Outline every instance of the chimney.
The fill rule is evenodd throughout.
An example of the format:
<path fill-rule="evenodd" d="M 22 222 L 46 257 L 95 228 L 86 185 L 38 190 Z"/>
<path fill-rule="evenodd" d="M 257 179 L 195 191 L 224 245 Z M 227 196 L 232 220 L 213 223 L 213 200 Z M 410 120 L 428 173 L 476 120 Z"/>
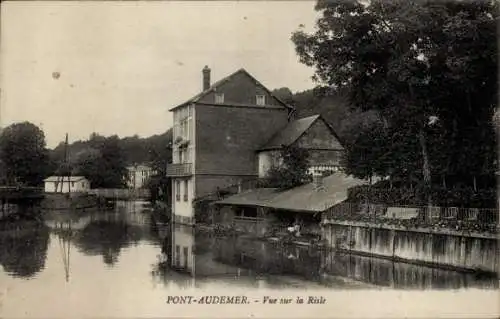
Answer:
<path fill-rule="evenodd" d="M 203 91 L 207 90 L 210 86 L 211 85 L 210 80 L 210 73 L 211 71 L 209 67 L 207 66 L 205 66 L 202 71 L 203 75 Z"/>
<path fill-rule="evenodd" d="M 315 173 L 314 175 L 313 173 L 313 185 L 315 190 L 322 190 L 324 189 L 323 180 L 323 174 L 319 173 Z"/>

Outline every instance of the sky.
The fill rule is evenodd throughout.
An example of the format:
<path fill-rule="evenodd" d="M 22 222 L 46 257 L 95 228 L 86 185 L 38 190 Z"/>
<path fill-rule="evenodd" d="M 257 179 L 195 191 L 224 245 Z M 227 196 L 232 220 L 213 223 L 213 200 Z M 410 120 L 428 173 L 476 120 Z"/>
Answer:
<path fill-rule="evenodd" d="M 44 130 L 48 147 L 55 147 L 68 132 L 70 142 L 88 138 L 93 131 L 107 136 L 116 134 L 122 137 L 136 135 L 143 137 L 164 133 L 172 124 L 172 114 L 168 110 L 199 92 L 202 84 L 202 69 L 206 64 L 212 69 L 212 83 L 243 67 L 270 89 L 288 87 L 294 92 L 313 88 L 312 69 L 300 63 L 290 38 L 302 23 L 307 31 L 313 30 L 317 15 L 313 1 L 227 1 L 215 2 L 189 1 L 93 2 L 5 1 L 1 7 L 0 52 L 0 124 L 3 128 L 15 122 L 30 121 Z"/>

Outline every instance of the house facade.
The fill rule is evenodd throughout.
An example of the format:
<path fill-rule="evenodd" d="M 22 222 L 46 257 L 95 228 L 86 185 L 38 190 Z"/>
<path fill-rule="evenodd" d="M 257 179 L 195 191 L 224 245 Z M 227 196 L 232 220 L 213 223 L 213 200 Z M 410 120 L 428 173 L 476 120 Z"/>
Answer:
<path fill-rule="evenodd" d="M 82 192 L 87 192 L 90 188 L 90 183 L 85 177 L 81 176 L 50 176 L 44 180 L 44 189 L 46 193 L 59 193 Z"/>
<path fill-rule="evenodd" d="M 270 91 L 243 69 L 239 70 L 214 84 L 210 82 L 210 70 L 206 66 L 202 72 L 203 91 L 186 102 L 172 109 L 174 121 L 173 136 L 173 163 L 167 167 L 167 174 L 172 180 L 172 211 L 175 223 L 194 224 L 194 213 L 193 200 L 212 193 L 217 189 L 248 180 L 256 179 L 258 175 L 258 159 L 254 152 L 270 138 L 276 131 L 285 127 L 289 120 L 292 109 L 273 95 Z"/>
<path fill-rule="evenodd" d="M 299 119 L 292 121 L 283 129 L 279 131 L 263 146 L 258 151 L 259 173 L 259 177 L 264 177 L 272 166 L 279 166 L 282 161 L 280 157 L 280 149 L 284 146 L 296 146 L 305 149 L 309 152 L 309 174 L 316 175 L 326 172 L 334 172 L 338 171 L 341 165 L 341 160 L 344 149 L 339 138 L 331 126 L 319 115 L 316 115 Z"/>
<path fill-rule="evenodd" d="M 135 189 L 139 189 L 144 187 L 151 176 L 155 174 L 154 170 L 151 166 L 143 164 L 138 165 L 132 165 L 127 167 L 128 174 L 127 179 L 127 187 Z"/>

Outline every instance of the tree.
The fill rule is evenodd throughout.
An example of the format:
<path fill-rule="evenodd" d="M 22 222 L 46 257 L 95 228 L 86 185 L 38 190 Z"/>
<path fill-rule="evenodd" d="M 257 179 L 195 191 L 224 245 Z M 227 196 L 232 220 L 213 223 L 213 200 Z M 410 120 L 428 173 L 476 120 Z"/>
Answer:
<path fill-rule="evenodd" d="M 107 138 L 92 139 L 89 141 L 93 148 L 81 153 L 77 160 L 74 170 L 74 174 L 86 176 L 89 180 L 93 188 L 120 188 L 125 186 L 127 173 L 126 166 L 126 162 L 117 136 L 112 136 Z"/>
<path fill-rule="evenodd" d="M 76 161 L 75 166 L 73 172 L 74 175 L 81 175 L 86 177 L 89 181 L 92 188 L 97 188 L 101 187 L 105 184 L 103 176 L 106 172 L 101 170 L 102 166 L 100 162 L 101 158 L 101 155 L 99 151 L 95 149 L 89 149 L 88 151 L 80 155 Z"/>
<path fill-rule="evenodd" d="M 368 127 L 360 128 L 355 140 L 351 144 L 347 145 L 347 151 L 345 154 L 343 166 L 346 173 L 362 179 L 370 179 L 376 175 L 383 175 L 387 170 L 385 166 L 387 162 L 383 160 L 386 155 L 387 148 L 385 142 L 385 132 L 381 125 L 374 124 Z"/>
<path fill-rule="evenodd" d="M 317 30 L 310 35 L 300 30 L 294 33 L 292 38 L 301 61 L 305 64 L 315 68 L 315 79 L 320 85 L 347 92 L 350 106 L 360 111 L 374 110 L 382 121 L 389 150 L 383 160 L 391 165 L 378 165 L 387 168 L 386 174 L 391 175 L 395 169 L 402 175 L 405 170 L 410 172 L 429 186 L 433 180 L 432 172 L 459 175 L 471 180 L 468 175 L 491 171 L 496 155 L 494 145 L 492 118 L 496 103 L 497 85 L 497 43 L 496 38 L 497 2 L 493 1 L 390 1 L 379 0 L 365 1 L 320 1 L 315 6 L 321 15 L 317 22 Z M 438 149 L 431 146 L 435 143 L 450 146 Z M 437 119 L 439 126 L 435 125 L 432 119 Z"/>
<path fill-rule="evenodd" d="M 308 173 L 309 161 L 308 163 L 309 154 L 307 150 L 293 145 L 289 146 L 282 146 L 278 160 L 279 164 L 271 167 L 263 181 L 263 186 L 284 189 L 289 189 L 301 185 L 310 181 L 312 176 Z"/>
<path fill-rule="evenodd" d="M 27 122 L 13 124 L 5 128 L 2 132 L 0 139 L 0 158 L 4 166 L 7 183 L 12 184 L 19 183 L 32 186 L 39 186 L 47 173 L 48 163 L 48 152 L 46 148 L 45 137 L 43 131 L 34 124 Z"/>
<path fill-rule="evenodd" d="M 151 136 L 148 140 L 148 150 L 149 160 L 156 175 L 151 177 L 147 184 L 148 189 L 150 190 L 153 201 L 162 200 L 169 203 L 171 199 L 171 178 L 167 177 L 167 167 L 172 161 L 172 129 L 167 130 L 164 134 Z"/>
<path fill-rule="evenodd" d="M 105 140 L 100 149 L 101 159 L 101 163 L 103 170 L 108 173 L 104 176 L 103 183 L 103 187 L 109 188 L 116 187 L 122 187 L 126 185 L 127 172 L 126 165 L 126 160 L 123 155 L 123 151 L 119 143 L 119 138 L 116 136 L 111 136 Z"/>
<path fill-rule="evenodd" d="M 159 135 L 155 135 L 148 138 L 147 149 L 148 160 L 151 164 L 153 169 L 160 175 L 166 175 L 166 169 L 168 164 L 172 162 L 172 129 L 170 129 L 163 134 Z"/>

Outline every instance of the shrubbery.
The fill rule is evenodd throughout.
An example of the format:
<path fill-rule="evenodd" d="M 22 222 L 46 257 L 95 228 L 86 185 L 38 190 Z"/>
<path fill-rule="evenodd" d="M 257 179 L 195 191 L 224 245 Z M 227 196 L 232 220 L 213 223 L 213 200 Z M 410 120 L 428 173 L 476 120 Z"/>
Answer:
<path fill-rule="evenodd" d="M 392 188 L 380 187 L 377 185 L 363 185 L 350 188 L 348 196 L 349 200 L 356 202 L 367 201 L 374 204 L 403 205 L 407 205 L 424 206 L 428 204 L 428 197 L 430 194 L 433 206 L 454 207 L 481 208 L 496 208 L 497 204 L 497 190 L 493 188 L 487 189 L 480 189 L 476 191 L 471 187 L 465 187 L 447 188 L 436 186 L 429 188 L 422 186 L 417 186 L 413 188 Z"/>

